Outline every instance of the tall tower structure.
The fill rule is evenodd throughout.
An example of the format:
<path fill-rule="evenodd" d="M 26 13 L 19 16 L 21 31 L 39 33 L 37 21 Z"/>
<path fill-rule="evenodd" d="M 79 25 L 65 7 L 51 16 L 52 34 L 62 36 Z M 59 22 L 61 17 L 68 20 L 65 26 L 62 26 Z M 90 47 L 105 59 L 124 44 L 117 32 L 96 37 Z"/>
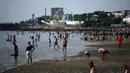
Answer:
<path fill-rule="evenodd" d="M 32 26 L 35 26 L 35 24 L 34 21 L 35 23 L 34 16 L 36 14 L 32 14 Z"/>
<path fill-rule="evenodd" d="M 47 13 L 47 9 L 45 7 L 45 21 L 46 19 Z"/>
<path fill-rule="evenodd" d="M 36 14 L 32 14 L 32 22 L 34 22 L 34 15 Z"/>
<path fill-rule="evenodd" d="M 47 14 L 47 9 L 45 7 L 45 17 Z"/>

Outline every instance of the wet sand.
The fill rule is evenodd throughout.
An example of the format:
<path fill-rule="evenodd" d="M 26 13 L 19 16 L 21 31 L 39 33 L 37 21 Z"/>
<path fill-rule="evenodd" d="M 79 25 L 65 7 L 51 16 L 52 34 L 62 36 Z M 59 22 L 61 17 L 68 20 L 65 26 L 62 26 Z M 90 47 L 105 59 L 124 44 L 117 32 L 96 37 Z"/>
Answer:
<path fill-rule="evenodd" d="M 35 62 L 31 65 L 22 65 L 12 69 L 10 69 L 2 73 L 89 73 L 89 70 L 88 63 L 90 60 L 93 61 L 97 71 L 97 73 L 124 73 L 124 69 L 123 68 L 125 64 L 126 66 L 126 64 L 130 66 L 130 52 L 129 54 L 130 48 L 129 50 L 130 46 L 130 42 L 129 44 L 130 39 L 129 37 L 129 39 L 125 39 L 125 41 L 122 46 L 122 49 L 119 51 L 117 51 L 117 47 L 115 42 L 114 41 L 110 41 L 114 43 L 111 43 L 107 44 L 109 43 L 107 43 L 95 45 L 94 44 L 92 45 L 86 45 L 86 48 L 77 55 L 75 56 L 68 57 L 66 61 L 61 60 L 63 59 L 53 60 L 44 60 L 37 62 Z M 109 50 L 111 52 L 108 55 L 108 60 L 105 61 L 101 60 L 100 55 L 100 53 L 96 50 L 99 48 L 104 48 Z M 84 54 L 85 49 L 91 53 L 91 58 L 88 59 Z M 87 48 L 87 47 L 91 47 L 92 48 Z"/>

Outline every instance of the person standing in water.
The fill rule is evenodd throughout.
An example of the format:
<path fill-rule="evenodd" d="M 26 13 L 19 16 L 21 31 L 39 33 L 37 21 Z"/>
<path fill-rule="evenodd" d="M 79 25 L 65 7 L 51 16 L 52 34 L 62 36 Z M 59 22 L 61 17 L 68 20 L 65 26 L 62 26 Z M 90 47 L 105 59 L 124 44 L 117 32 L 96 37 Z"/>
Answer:
<path fill-rule="evenodd" d="M 49 39 L 51 36 L 51 32 L 49 32 Z"/>
<path fill-rule="evenodd" d="M 42 35 L 38 34 L 38 41 L 40 41 L 40 36 Z"/>
<path fill-rule="evenodd" d="M 29 66 L 29 63 L 32 64 L 32 53 L 35 49 L 33 45 L 32 46 L 30 42 L 29 41 L 26 47 L 26 52 L 27 62 Z"/>
<path fill-rule="evenodd" d="M 62 34 L 60 32 L 59 38 L 61 39 L 62 38 Z"/>
<path fill-rule="evenodd" d="M 16 42 L 16 37 L 17 36 L 13 35 L 13 41 Z"/>
<path fill-rule="evenodd" d="M 54 31 L 53 33 L 53 37 L 55 37 Z"/>
<path fill-rule="evenodd" d="M 37 38 L 35 38 L 35 43 L 36 41 L 35 45 L 37 46 Z"/>
<path fill-rule="evenodd" d="M 14 64 L 17 65 L 17 61 L 18 51 L 18 47 L 15 42 L 13 42 L 14 48 L 14 55 L 13 53 L 14 59 Z"/>
<path fill-rule="evenodd" d="M 31 39 L 32 39 L 32 44 L 34 47 L 35 40 L 33 39 L 35 39 L 33 35 Z"/>
<path fill-rule="evenodd" d="M 58 40 L 56 36 L 55 37 L 54 48 L 54 50 L 56 45 L 60 50 L 60 48 L 58 44 Z"/>
<path fill-rule="evenodd" d="M 63 52 L 66 52 L 67 48 L 67 42 L 68 44 L 67 39 L 65 36 L 63 43 Z"/>
<path fill-rule="evenodd" d="M 51 40 L 49 36 L 49 46 L 51 46 Z"/>

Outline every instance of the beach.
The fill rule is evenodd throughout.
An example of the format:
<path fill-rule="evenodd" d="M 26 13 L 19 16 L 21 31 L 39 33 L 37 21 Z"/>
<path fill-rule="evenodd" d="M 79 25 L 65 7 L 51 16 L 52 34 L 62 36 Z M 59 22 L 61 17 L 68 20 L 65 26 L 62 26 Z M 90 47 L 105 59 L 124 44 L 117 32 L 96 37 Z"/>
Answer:
<path fill-rule="evenodd" d="M 130 61 L 129 63 L 130 57 L 130 52 L 129 54 L 130 48 L 129 50 L 130 44 L 129 46 L 130 42 L 130 38 L 126 39 L 125 38 L 122 46 L 122 47 L 120 51 L 117 51 L 117 46 L 115 40 L 109 41 L 104 41 L 104 43 L 100 41 L 92 41 L 90 42 L 95 42 L 100 44 L 85 44 L 86 48 L 84 48 L 84 50 L 80 51 L 79 54 L 78 54 L 74 56 L 69 56 L 68 55 L 67 60 L 64 61 L 63 58 L 58 58 L 55 60 L 43 60 L 35 62 L 31 65 L 20 65 L 15 68 L 9 69 L 10 70 L 6 70 L 2 73 L 89 73 L 90 68 L 88 67 L 88 63 L 89 61 L 93 61 L 96 69 L 97 73 L 123 73 L 124 71 L 123 67 L 126 65 L 130 66 Z M 100 48 L 104 48 L 110 51 L 110 53 L 108 55 L 108 60 L 101 60 L 100 55 L 100 54 L 97 50 Z M 85 50 L 86 52 L 86 50 L 90 52 L 88 53 L 91 53 L 91 57 L 89 58 L 88 59 L 84 53 Z M 86 41 L 89 42 L 91 41 Z"/>
<path fill-rule="evenodd" d="M 0 15 L 0 73 L 130 73 L 130 8 L 129 3 L 130 5 L 130 0 L 72 0 L 1 0 L 0 5 L 0 10 L 1 8 Z"/>
<path fill-rule="evenodd" d="M 36 50 L 33 53 L 33 61 L 48 60 L 54 60 L 58 58 L 62 58 L 64 55 L 62 51 L 62 46 L 63 40 L 59 39 L 58 42 L 59 40 L 59 46 L 61 47 L 58 51 L 56 46 L 56 49 L 53 48 L 54 44 L 54 40 L 55 40 L 53 36 L 51 36 L 51 46 L 49 46 L 49 35 L 48 33 L 50 32 L 42 31 L 35 31 L 37 32 L 24 31 L 24 34 L 23 31 L 18 31 L 18 33 L 15 31 L 11 32 L 13 31 L 0 31 L 1 36 L 0 40 L 1 42 L 0 47 L 1 45 L 0 50 L 0 59 L 1 57 L 0 64 L 0 71 L 5 69 L 9 69 L 14 67 L 13 58 L 13 57 L 9 55 L 12 54 L 14 50 L 13 48 L 14 48 L 12 43 L 10 41 L 6 41 L 6 40 L 8 36 L 7 37 L 7 32 L 8 32 L 10 36 L 16 35 L 16 40 L 17 40 L 16 44 L 18 45 L 19 52 L 18 61 L 18 65 L 21 65 L 26 64 L 27 58 L 26 60 L 26 56 L 25 49 L 27 48 L 25 48 L 29 40 L 32 44 L 32 40 L 28 37 L 33 36 L 35 36 L 36 35 L 36 32 L 39 33 L 40 33 L 41 37 L 40 36 L 40 41 L 37 42 L 37 46 L 35 46 Z M 80 40 L 80 37 L 83 35 L 79 35 L 75 34 L 77 36 L 73 37 L 72 36 L 71 34 L 68 42 L 68 45 L 67 56 L 73 56 L 75 55 L 84 48 L 84 44 L 85 44 L 84 40 Z M 51 33 L 55 33 L 56 37 L 57 36 L 55 32 L 51 32 Z"/>

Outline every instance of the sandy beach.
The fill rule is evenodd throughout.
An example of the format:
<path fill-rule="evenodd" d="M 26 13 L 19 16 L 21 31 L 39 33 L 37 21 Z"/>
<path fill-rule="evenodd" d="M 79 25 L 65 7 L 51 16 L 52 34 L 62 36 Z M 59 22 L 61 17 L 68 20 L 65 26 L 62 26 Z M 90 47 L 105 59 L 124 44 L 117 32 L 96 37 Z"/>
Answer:
<path fill-rule="evenodd" d="M 31 65 L 25 65 L 17 66 L 16 68 L 8 69 L 10 70 L 6 70 L 2 73 L 89 73 L 89 70 L 88 63 L 90 60 L 93 61 L 97 71 L 97 73 L 123 73 L 124 71 L 123 67 L 125 66 L 123 65 L 127 65 L 126 64 L 130 66 L 130 58 L 129 54 L 130 56 L 129 50 L 130 52 L 129 46 L 130 48 L 130 41 L 129 43 L 130 38 L 126 39 L 124 39 L 124 44 L 123 42 L 122 49 L 119 51 L 117 51 L 117 47 L 115 42 L 113 41 L 109 41 L 114 43 L 107 43 L 105 42 L 101 44 L 95 45 L 94 44 L 92 45 L 86 44 L 86 47 L 92 47 L 90 48 L 85 48 L 85 50 L 80 52 L 78 55 L 74 56 L 67 57 L 67 59 L 65 62 L 63 59 L 51 60 L 42 60 L 38 62 L 35 62 Z M 102 59 L 101 61 L 100 54 L 97 50 L 98 48 L 102 48 L 101 47 L 109 50 L 111 52 L 108 55 L 108 60 L 103 61 Z M 84 51 L 86 50 L 90 52 L 88 53 L 91 53 L 91 57 L 89 58 L 88 58 L 84 55 Z"/>

